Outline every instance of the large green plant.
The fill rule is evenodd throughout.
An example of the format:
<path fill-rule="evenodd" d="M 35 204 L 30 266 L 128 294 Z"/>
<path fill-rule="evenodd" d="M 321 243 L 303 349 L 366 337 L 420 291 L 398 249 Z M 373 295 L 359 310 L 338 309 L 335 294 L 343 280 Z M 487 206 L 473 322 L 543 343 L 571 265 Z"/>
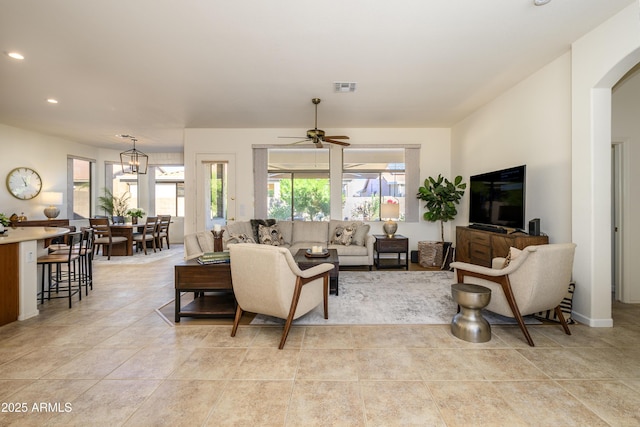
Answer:
<path fill-rule="evenodd" d="M 120 196 L 116 196 L 107 188 L 103 188 L 104 196 L 99 196 L 99 208 L 104 210 L 106 214 L 114 216 L 125 216 L 128 209 L 128 204 L 131 196 L 129 192 L 125 192 Z"/>
<path fill-rule="evenodd" d="M 466 183 L 462 183 L 462 176 L 457 176 L 453 183 L 439 174 L 437 178 L 430 177 L 424 180 L 424 185 L 419 188 L 417 198 L 426 202 L 425 207 L 427 210 L 423 216 L 425 220 L 432 222 L 440 221 L 441 229 L 441 241 L 444 242 L 444 223 L 454 219 L 457 214 L 457 210 L 456 206 L 464 194 L 466 187 Z"/>

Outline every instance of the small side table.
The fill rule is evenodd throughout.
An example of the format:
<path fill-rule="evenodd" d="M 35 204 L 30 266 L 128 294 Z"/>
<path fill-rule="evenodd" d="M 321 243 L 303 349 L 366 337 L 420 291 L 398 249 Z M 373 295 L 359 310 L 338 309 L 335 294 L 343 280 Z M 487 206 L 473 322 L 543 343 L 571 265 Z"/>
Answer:
<path fill-rule="evenodd" d="M 481 311 L 490 302 L 491 296 L 491 290 L 486 287 L 473 284 L 457 283 L 451 285 L 452 297 L 459 307 L 459 311 L 453 318 L 451 325 L 451 331 L 453 335 L 462 340 L 474 343 L 483 343 L 491 340 L 491 328 L 489 323 L 483 317 Z"/>
<path fill-rule="evenodd" d="M 385 235 L 374 235 L 375 239 L 376 239 L 374 244 L 375 258 L 374 263 L 377 269 L 388 268 L 400 268 L 404 267 L 407 271 L 409 268 L 408 245 L 408 238 L 397 234 L 390 238 Z M 380 253 L 397 253 L 397 261 L 393 263 L 380 262 Z M 401 255 L 404 254 L 404 265 L 403 262 Z"/>

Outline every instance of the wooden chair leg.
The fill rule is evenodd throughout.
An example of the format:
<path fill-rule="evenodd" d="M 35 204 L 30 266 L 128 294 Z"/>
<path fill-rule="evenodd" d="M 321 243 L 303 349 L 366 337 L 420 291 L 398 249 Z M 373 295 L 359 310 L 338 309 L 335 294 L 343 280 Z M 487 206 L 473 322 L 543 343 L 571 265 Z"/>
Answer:
<path fill-rule="evenodd" d="M 515 318 L 529 345 L 533 347 L 535 345 L 529 333 L 519 309 L 511 288 L 508 276 L 501 276 L 504 278 L 500 282 L 501 285 L 506 298 Z"/>
<path fill-rule="evenodd" d="M 293 321 L 299 300 L 303 284 L 301 278 L 297 277 L 294 291 L 293 295 L 290 309 L 284 328 L 283 334 L 278 348 L 283 349 L 292 323 Z"/>
<path fill-rule="evenodd" d="M 555 309 L 556 316 L 557 316 L 564 330 L 567 335 L 571 335 L 571 332 L 565 319 L 560 306 L 557 306 Z"/>
<path fill-rule="evenodd" d="M 324 318 L 328 320 L 328 305 L 329 283 L 329 273 L 328 273 L 324 276 L 323 280 L 324 308 Z"/>
<path fill-rule="evenodd" d="M 239 323 L 243 313 L 243 311 L 239 305 L 237 305 L 236 312 L 232 329 L 231 336 L 231 337 L 235 337 Z"/>

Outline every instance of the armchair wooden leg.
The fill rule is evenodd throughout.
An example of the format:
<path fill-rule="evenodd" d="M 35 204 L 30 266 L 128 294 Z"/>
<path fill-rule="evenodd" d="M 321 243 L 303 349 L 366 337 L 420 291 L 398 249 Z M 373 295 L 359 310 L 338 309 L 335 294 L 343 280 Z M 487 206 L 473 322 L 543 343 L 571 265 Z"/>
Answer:
<path fill-rule="evenodd" d="M 499 281 L 502 287 L 506 298 L 509 305 L 517 321 L 519 326 L 525 337 L 529 345 L 533 347 L 535 345 L 529 333 L 519 309 L 511 288 L 510 283 L 508 276 L 503 276 L 503 280 Z"/>
<path fill-rule="evenodd" d="M 329 273 L 328 273 L 324 276 L 323 281 L 324 305 L 324 318 L 328 320 L 328 304 L 329 284 Z"/>
<path fill-rule="evenodd" d="M 555 308 L 556 317 L 557 316 L 564 330 L 567 335 L 571 335 L 571 333 L 565 318 L 563 314 L 560 305 Z"/>
<path fill-rule="evenodd" d="M 296 311 L 300 296 L 303 284 L 301 278 L 297 277 L 294 291 L 293 295 L 290 309 L 284 328 L 283 334 L 279 345 L 279 349 L 283 349 Z"/>
<path fill-rule="evenodd" d="M 231 336 L 231 337 L 235 337 L 239 323 L 243 313 L 243 311 L 239 305 L 237 305 L 236 312 L 232 329 Z"/>

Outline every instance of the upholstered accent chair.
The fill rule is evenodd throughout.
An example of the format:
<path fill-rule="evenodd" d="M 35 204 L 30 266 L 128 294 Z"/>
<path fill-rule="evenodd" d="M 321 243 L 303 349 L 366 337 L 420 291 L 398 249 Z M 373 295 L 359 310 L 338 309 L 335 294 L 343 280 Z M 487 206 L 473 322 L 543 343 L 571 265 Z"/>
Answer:
<path fill-rule="evenodd" d="M 243 311 L 253 312 L 286 319 L 279 349 L 284 347 L 292 322 L 324 302 L 324 317 L 328 319 L 328 291 L 329 271 L 333 269 L 333 264 L 323 263 L 305 270 L 300 270 L 288 249 L 275 246 L 246 243 L 229 246 L 232 281 L 237 304 L 237 308 L 231 336 L 235 336 Z"/>
<path fill-rule="evenodd" d="M 553 309 L 567 335 L 572 335 L 560 308 L 560 304 L 565 296 L 571 279 L 575 249 L 576 245 L 572 243 L 531 246 L 526 247 L 522 251 L 512 248 L 508 258 L 495 258 L 491 268 L 456 261 L 450 265 L 456 269 L 458 282 L 477 284 L 490 288 L 492 292 L 491 300 L 486 309 L 504 316 L 515 318 L 529 345 L 534 347 L 534 343 L 524 323 L 523 316 Z"/>

